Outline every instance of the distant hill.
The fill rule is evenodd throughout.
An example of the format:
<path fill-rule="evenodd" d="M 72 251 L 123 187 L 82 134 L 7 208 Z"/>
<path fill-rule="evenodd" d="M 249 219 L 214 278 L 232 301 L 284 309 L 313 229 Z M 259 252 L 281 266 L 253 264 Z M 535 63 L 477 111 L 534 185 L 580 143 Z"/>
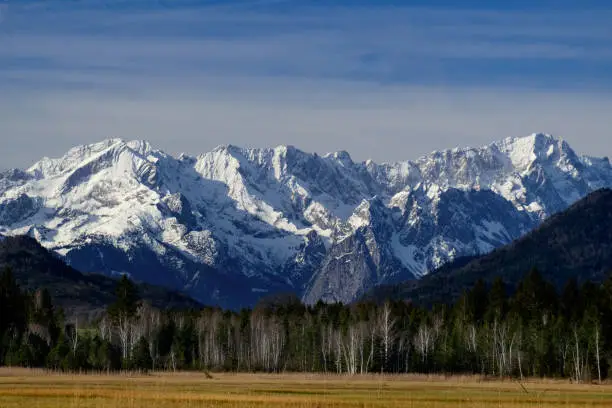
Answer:
<path fill-rule="evenodd" d="M 55 255 L 40 245 L 34 238 L 24 236 L 2 237 L 0 241 L 0 270 L 7 266 L 11 268 L 20 286 L 25 289 L 34 290 L 41 288 L 48 289 L 55 303 L 70 313 L 94 312 L 102 309 L 114 300 L 115 279 L 106 276 L 95 274 L 84 274 L 69 266 Z M 159 287 L 139 284 L 139 291 L 142 298 L 161 308 L 179 308 L 202 307 L 199 303 L 184 295 Z"/>
<path fill-rule="evenodd" d="M 488 282 L 499 276 L 511 287 L 516 285 L 521 278 L 532 268 L 537 268 L 542 275 L 559 289 L 563 287 L 569 278 L 575 278 L 578 282 L 591 281 L 603 281 L 612 271 L 612 190 L 602 189 L 592 193 L 572 206 L 567 210 L 551 217 L 538 228 L 519 239 L 484 256 L 460 259 L 439 269 L 418 281 L 412 281 L 376 288 L 367 296 L 380 301 L 387 298 L 411 300 L 416 303 L 427 305 L 438 302 L 448 302 L 460 296 L 464 289 L 471 287 L 480 278 Z"/>

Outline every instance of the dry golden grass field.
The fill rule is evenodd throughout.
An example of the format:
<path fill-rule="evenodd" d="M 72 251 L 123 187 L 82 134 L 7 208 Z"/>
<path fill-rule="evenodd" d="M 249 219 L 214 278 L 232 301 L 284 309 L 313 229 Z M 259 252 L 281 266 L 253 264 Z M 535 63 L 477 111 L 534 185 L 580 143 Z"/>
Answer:
<path fill-rule="evenodd" d="M 211 378 L 197 374 L 154 374 L 134 376 L 74 375 L 49 374 L 42 371 L 15 370 L 3 369 L 0 373 L 0 408 L 90 408 L 267 407 L 315 408 L 334 407 L 566 407 L 612 407 L 612 385 L 580 385 L 557 381 L 525 381 L 524 386 L 512 381 L 486 381 L 473 377 L 455 377 L 451 378 L 408 376 L 381 376 L 353 377 L 293 374 L 289 375 L 213 374 Z"/>

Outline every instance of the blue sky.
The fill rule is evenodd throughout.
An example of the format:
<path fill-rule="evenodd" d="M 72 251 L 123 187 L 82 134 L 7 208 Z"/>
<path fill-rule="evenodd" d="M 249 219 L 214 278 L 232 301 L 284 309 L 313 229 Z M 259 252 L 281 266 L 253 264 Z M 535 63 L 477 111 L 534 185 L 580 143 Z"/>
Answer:
<path fill-rule="evenodd" d="M 371 158 L 380 161 L 411 159 L 435 149 L 482 144 L 508 136 L 544 131 L 566 138 L 580 153 L 610 155 L 612 96 L 612 6 L 603 1 L 351 1 L 297 1 L 95 0 L 0 1 L 0 135 L 4 146 L 1 167 L 26 166 L 43 155 L 57 155 L 74 145 L 112 137 L 147 140 L 172 153 L 198 153 L 226 143 L 248 146 L 292 144 L 309 151 L 348 150 L 356 160 Z"/>

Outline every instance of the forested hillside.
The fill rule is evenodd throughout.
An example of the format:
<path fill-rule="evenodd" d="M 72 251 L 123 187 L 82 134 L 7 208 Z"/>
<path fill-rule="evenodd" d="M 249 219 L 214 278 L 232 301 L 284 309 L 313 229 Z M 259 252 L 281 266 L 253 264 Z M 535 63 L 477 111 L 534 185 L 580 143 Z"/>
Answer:
<path fill-rule="evenodd" d="M 557 290 L 562 290 L 568 279 L 575 279 L 580 283 L 589 281 L 603 282 L 612 270 L 612 190 L 601 189 L 582 199 L 565 211 L 551 217 L 538 228 L 510 244 L 483 256 L 460 259 L 443 267 L 418 281 L 412 281 L 397 285 L 385 286 L 373 290 L 369 296 L 379 301 L 389 298 L 409 300 L 415 303 L 425 305 L 456 300 L 465 290 L 473 286 L 478 279 L 482 279 L 490 284 L 498 277 L 502 277 L 511 289 L 515 289 L 526 271 L 536 266 L 544 278 L 552 283 Z"/>
<path fill-rule="evenodd" d="M 303 305 L 294 297 L 281 297 L 259 305 L 252 310 L 234 312 L 211 308 L 180 312 L 162 311 L 140 301 L 137 287 L 124 277 L 117 285 L 115 301 L 101 318 L 94 321 L 67 319 L 53 306 L 48 292 L 25 293 L 17 285 L 11 272 L 7 269 L 0 278 L 0 360 L 2 364 L 70 370 L 116 370 L 125 369 L 253 371 L 277 372 L 286 371 L 349 373 L 479 373 L 488 375 L 524 377 L 529 376 L 565 377 L 578 381 L 607 378 L 612 354 L 612 278 L 599 285 L 588 283 L 580 286 L 572 279 L 560 294 L 535 269 L 527 274 L 512 297 L 507 297 L 506 286 L 499 278 L 489 287 L 480 281 L 453 305 L 437 305 L 428 310 L 405 302 L 372 303 Z"/>
<path fill-rule="evenodd" d="M 48 291 L 55 304 L 62 307 L 70 314 L 94 313 L 98 311 L 103 311 L 115 298 L 114 289 L 118 280 L 98 274 L 84 274 L 67 265 L 55 254 L 42 247 L 35 239 L 27 236 L 4 237 L 0 242 L 0 268 L 9 267 L 12 271 L 17 281 L 22 288 L 31 291 L 44 288 Z M 199 303 L 180 293 L 156 286 L 140 284 L 139 287 L 142 297 L 158 307 L 164 308 L 181 307 L 200 307 Z"/>

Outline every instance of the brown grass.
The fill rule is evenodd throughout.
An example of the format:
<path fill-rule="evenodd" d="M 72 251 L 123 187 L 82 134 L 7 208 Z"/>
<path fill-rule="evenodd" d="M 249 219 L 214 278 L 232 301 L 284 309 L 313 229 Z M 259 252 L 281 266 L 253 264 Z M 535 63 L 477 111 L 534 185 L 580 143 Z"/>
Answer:
<path fill-rule="evenodd" d="M 254 374 L 214 374 L 212 379 L 197 373 L 155 373 L 146 375 L 79 375 L 48 373 L 41 370 L 1 369 L 0 374 L 0 408 L 131 408 L 270 407 L 274 408 L 381 407 L 565 407 L 612 407 L 612 385 L 587 385 L 571 384 L 566 381 L 527 381 L 523 384 L 527 392 L 515 381 L 493 381 L 478 377 L 408 376 L 357 376 L 353 377 L 297 374 L 274 375 Z"/>

